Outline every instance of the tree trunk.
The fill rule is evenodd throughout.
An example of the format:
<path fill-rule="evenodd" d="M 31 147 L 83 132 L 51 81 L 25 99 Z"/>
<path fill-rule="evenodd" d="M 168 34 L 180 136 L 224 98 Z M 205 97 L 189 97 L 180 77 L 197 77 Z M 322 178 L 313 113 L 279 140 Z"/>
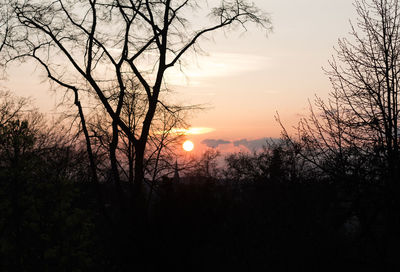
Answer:
<path fill-rule="evenodd" d="M 110 159 L 112 175 L 112 178 L 114 182 L 115 186 L 116 193 L 120 208 L 121 212 L 121 214 L 124 214 L 126 210 L 125 208 L 125 204 L 123 191 L 122 187 L 118 168 L 118 164 L 116 156 L 116 151 L 118 144 L 118 127 L 116 122 L 113 122 L 112 125 L 113 132 L 112 136 L 112 140 L 110 144 Z"/>

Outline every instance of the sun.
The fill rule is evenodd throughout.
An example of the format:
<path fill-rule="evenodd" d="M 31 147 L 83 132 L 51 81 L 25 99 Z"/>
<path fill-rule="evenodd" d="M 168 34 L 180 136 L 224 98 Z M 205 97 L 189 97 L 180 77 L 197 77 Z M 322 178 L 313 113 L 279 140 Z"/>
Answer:
<path fill-rule="evenodd" d="M 184 150 L 188 152 L 193 150 L 194 146 L 193 142 L 189 140 L 186 140 L 183 144 L 182 146 Z"/>

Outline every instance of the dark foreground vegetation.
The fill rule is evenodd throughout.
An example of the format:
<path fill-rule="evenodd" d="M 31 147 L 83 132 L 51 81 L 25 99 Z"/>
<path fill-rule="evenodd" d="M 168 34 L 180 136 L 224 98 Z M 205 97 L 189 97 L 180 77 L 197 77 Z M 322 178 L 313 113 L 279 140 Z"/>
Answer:
<path fill-rule="evenodd" d="M 181 63 L 181 57 L 191 49 L 197 53 L 199 38 L 218 29 L 245 28 L 250 22 L 269 32 L 271 26 L 269 16 L 246 0 L 227 0 L 212 8 L 204 1 L 205 9 L 201 9 L 200 1 L 46 1 L 0 0 L 1 66 L 17 61 L 34 60 L 58 90 L 64 89 L 65 117 L 59 122 L 51 122 L 31 107 L 28 100 L 16 97 L 7 92 L 0 92 L 0 271 L 157 271 L 169 269 L 191 271 L 341 271 L 395 271 L 399 270 L 400 218 L 400 121 L 400 6 L 397 0 L 355 0 L 357 20 L 352 26 L 349 39 L 340 39 L 335 54 L 326 72 L 333 84 L 329 99 L 316 98 L 308 116 L 301 119 L 293 136 L 283 126 L 282 139 L 268 143 L 263 151 L 233 154 L 225 158 L 225 167 L 218 167 L 218 152 L 209 149 L 200 160 L 175 163 L 174 147 L 182 138 L 173 129 L 184 127 L 186 111 L 195 108 L 169 104 L 164 77 L 166 70 Z M 213 24 L 195 29 L 189 27 L 195 10 L 208 11 Z M 154 63 L 155 79 L 146 66 L 139 65 L 145 60 Z"/>
<path fill-rule="evenodd" d="M 144 218 L 137 216 L 137 209 L 128 208 L 122 213 L 117 202 L 113 197 L 113 185 L 101 184 L 106 197 L 107 211 L 113 220 L 108 221 L 98 209 L 96 188 L 92 184 L 67 178 L 63 174 L 55 178 L 50 173 L 57 170 L 54 165 L 29 167 L 25 164 L 1 171 L 1 237 L 1 271 L 133 271 L 159 271 L 168 268 L 193 271 L 236 270 L 254 271 L 260 269 L 279 271 L 321 270 L 328 271 L 351 268 L 364 271 L 393 270 L 398 263 L 399 221 L 398 198 L 389 198 L 385 188 L 376 184 L 363 184 L 357 180 L 349 181 L 294 180 L 290 182 L 261 178 L 257 180 L 229 181 L 208 179 L 186 180 L 186 184 L 163 184 L 158 191 L 159 196 Z"/>
<path fill-rule="evenodd" d="M 0 203 L 0 271 L 159 271 L 167 269 L 194 271 L 232 270 L 253 271 L 336 271 L 340 269 L 371 271 L 392 271 L 398 266 L 399 222 L 399 210 L 398 185 L 377 175 L 372 180 L 369 175 L 360 176 L 360 172 L 378 168 L 378 164 L 346 173 L 322 172 L 299 157 L 297 152 L 286 140 L 271 144 L 264 151 L 253 154 L 234 154 L 227 157 L 224 169 L 218 168 L 215 162 L 218 154 L 211 150 L 193 167 L 181 172 L 181 179 L 164 178 L 156 182 L 150 199 L 151 181 L 142 190 L 141 201 L 135 201 L 129 193 L 131 187 L 128 181 L 123 181 L 119 192 L 114 183 L 106 178 L 106 169 L 100 184 L 95 184 L 90 178 L 86 154 L 77 142 L 66 141 L 65 137 L 49 129 L 37 113 L 17 114 L 1 126 Z"/>

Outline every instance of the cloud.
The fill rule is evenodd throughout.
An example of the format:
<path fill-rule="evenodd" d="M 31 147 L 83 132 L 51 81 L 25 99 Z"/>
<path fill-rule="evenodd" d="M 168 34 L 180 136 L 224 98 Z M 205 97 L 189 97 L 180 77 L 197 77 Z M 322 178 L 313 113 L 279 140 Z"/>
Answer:
<path fill-rule="evenodd" d="M 169 84 L 177 86 L 198 86 L 204 83 L 204 79 L 217 78 L 238 75 L 248 72 L 254 72 L 262 69 L 268 64 L 270 60 L 268 57 L 261 55 L 248 54 L 230 53 L 219 53 L 215 52 L 208 55 L 199 57 L 193 62 L 182 69 L 179 67 L 174 67 L 168 70 L 165 75 L 166 80 Z"/>
<path fill-rule="evenodd" d="M 157 131 L 154 133 L 158 134 L 171 133 L 177 135 L 196 135 L 209 133 L 215 131 L 215 129 L 214 128 L 204 127 L 191 127 L 189 128 L 172 128 L 171 130 L 167 131 Z"/>
<path fill-rule="evenodd" d="M 267 143 L 277 143 L 281 140 L 277 138 L 258 138 L 260 139 L 249 140 L 245 139 L 241 139 L 236 141 L 233 141 L 234 146 L 239 147 L 239 146 L 243 146 L 252 151 L 256 151 L 263 148 L 263 147 L 267 145 Z"/>
<path fill-rule="evenodd" d="M 228 144 L 232 142 L 221 139 L 206 139 L 201 142 L 201 143 L 207 145 L 209 147 L 214 148 L 219 147 L 217 146 L 224 144 Z"/>

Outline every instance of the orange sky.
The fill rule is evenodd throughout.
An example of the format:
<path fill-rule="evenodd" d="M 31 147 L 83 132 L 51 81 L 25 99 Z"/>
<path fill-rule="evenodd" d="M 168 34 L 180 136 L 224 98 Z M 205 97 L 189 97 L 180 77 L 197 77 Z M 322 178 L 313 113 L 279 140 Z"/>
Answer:
<path fill-rule="evenodd" d="M 355 11 L 350 0 L 281 0 L 277 1 L 267 0 L 253 1 L 271 14 L 274 30 L 268 37 L 260 29 L 251 28 L 245 33 L 219 34 L 214 36 L 214 43 L 208 43 L 203 47 L 208 54 L 207 56 L 198 56 L 191 62 L 197 64 L 186 68 L 188 78 L 176 76 L 172 78 L 176 92 L 181 99 L 187 103 L 205 103 L 209 108 L 196 114 L 190 123 L 196 127 L 211 127 L 216 129 L 209 133 L 191 137 L 199 149 L 199 144 L 206 139 L 223 140 L 231 143 L 217 146 L 222 150 L 238 150 L 244 146 L 234 146 L 233 142 L 242 139 L 254 141 L 267 137 L 279 137 L 281 129 L 274 117 L 278 111 L 282 120 L 289 129 L 297 123 L 299 117 L 307 113 L 308 99 L 312 100 L 315 95 L 326 97 L 330 90 L 330 84 L 322 69 L 328 66 L 328 61 L 332 55 L 338 38 L 346 36 L 350 29 L 349 19 L 354 20 Z"/>
<path fill-rule="evenodd" d="M 194 127 L 207 127 L 213 129 L 208 133 L 187 137 L 194 141 L 197 149 L 205 139 L 229 141 L 231 143 L 218 146 L 223 150 L 240 148 L 240 144 L 234 148 L 233 142 L 241 139 L 254 140 L 266 137 L 279 137 L 280 128 L 273 117 L 277 110 L 288 128 L 296 123 L 300 115 L 306 113 L 307 99 L 313 99 L 315 94 L 326 97 L 331 85 L 320 67 L 327 67 L 327 61 L 334 52 L 333 48 L 336 44 L 338 38 L 346 36 L 350 29 L 348 20 L 354 17 L 354 9 L 350 0 L 252 0 L 260 7 L 271 14 L 274 31 L 266 37 L 265 32 L 259 29 L 250 27 L 246 33 L 242 31 L 215 34 L 207 41 L 203 41 L 202 48 L 208 55 L 191 56 L 185 60 L 189 64 L 184 67 L 185 76 L 178 72 L 171 71 L 166 78 L 169 85 L 175 92 L 174 99 L 184 104 L 203 104 L 207 109 L 194 113 L 188 121 Z M 29 64 L 8 70 L 9 79 L 0 84 L 21 95 L 34 97 L 41 110 L 51 112 L 60 97 L 48 91 L 48 84 L 42 74 Z"/>

